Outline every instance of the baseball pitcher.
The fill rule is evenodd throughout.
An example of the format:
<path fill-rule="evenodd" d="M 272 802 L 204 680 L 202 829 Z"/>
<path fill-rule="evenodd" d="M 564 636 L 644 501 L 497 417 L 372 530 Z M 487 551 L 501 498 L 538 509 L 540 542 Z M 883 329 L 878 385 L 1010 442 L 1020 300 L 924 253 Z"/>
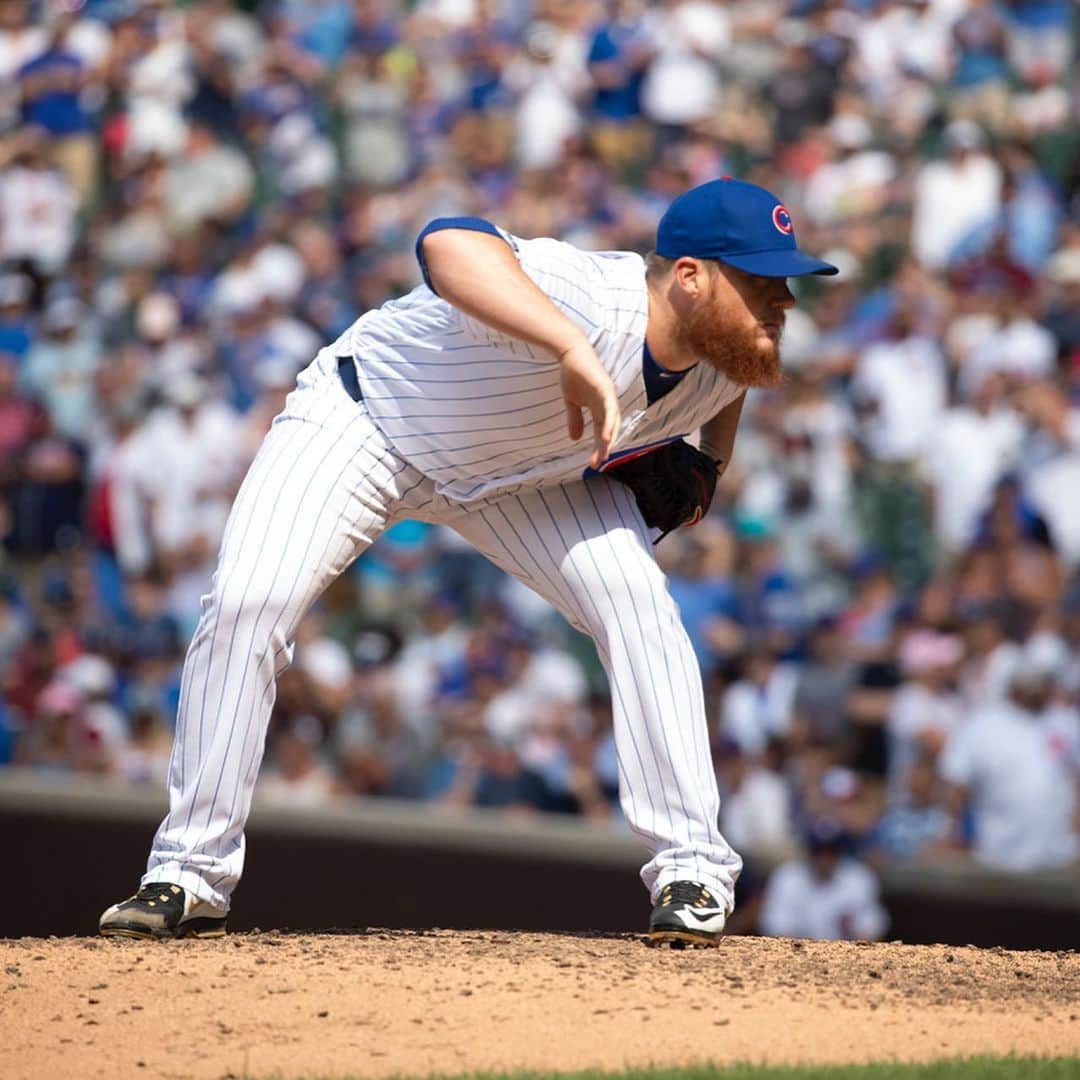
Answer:
<path fill-rule="evenodd" d="M 718 474 L 729 459 L 746 388 L 780 381 L 779 343 L 792 297 L 785 278 L 837 270 L 798 249 L 789 212 L 772 194 L 752 184 L 725 178 L 704 184 L 677 197 L 659 223 L 655 253 L 585 252 L 553 239 L 520 239 L 479 218 L 438 219 L 425 227 L 416 244 L 425 284 L 363 316 L 304 370 L 258 453 L 231 510 L 211 588 L 185 662 L 169 782 L 170 809 L 157 831 L 139 891 L 101 915 L 101 934 L 143 937 L 220 936 L 243 867 L 245 828 L 279 675 L 291 662 L 295 629 L 324 589 L 389 526 L 406 517 L 450 525 L 493 562 L 538 592 L 594 641 L 611 685 L 623 813 L 650 853 L 641 873 L 653 905 L 649 931 L 653 939 L 708 944 L 720 940 L 742 862 L 721 834 L 700 670 L 652 550 L 656 534 L 696 522 L 707 512 Z M 700 429 L 700 452 L 682 440 Z"/>

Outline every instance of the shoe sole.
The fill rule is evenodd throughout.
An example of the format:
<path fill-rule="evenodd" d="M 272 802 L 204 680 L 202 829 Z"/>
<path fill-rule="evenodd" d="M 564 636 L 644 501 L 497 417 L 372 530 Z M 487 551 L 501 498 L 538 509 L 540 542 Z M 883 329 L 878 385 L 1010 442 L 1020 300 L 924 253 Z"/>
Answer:
<path fill-rule="evenodd" d="M 659 928 L 648 931 L 649 945 L 658 945 L 669 944 L 675 948 L 683 948 L 687 946 L 698 947 L 714 947 L 720 945 L 722 938 L 722 934 L 699 933 L 689 930 Z"/>
<path fill-rule="evenodd" d="M 144 940 L 166 940 L 191 938 L 200 939 L 220 938 L 226 936 L 227 930 L 224 922 L 210 919 L 197 919 L 181 925 L 175 930 L 152 930 L 136 923 L 117 923 L 99 928 L 99 936 Z"/>

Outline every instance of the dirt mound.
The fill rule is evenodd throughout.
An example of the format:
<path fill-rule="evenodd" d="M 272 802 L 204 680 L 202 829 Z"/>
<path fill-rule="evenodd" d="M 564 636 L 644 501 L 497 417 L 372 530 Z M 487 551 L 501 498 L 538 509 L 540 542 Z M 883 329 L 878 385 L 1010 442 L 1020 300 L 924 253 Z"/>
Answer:
<path fill-rule="evenodd" d="M 1080 954 L 729 938 L 717 949 L 678 951 L 647 948 L 640 938 L 544 934 L 370 931 L 320 934 L 252 933 L 217 941 L 153 943 L 94 939 L 0 940 L 0 1076 L 7 1078 L 97 1077 L 364 1076 L 520 1068 L 576 1069 L 744 1060 L 778 1063 L 919 1060 L 978 1053 L 1080 1054 Z"/>

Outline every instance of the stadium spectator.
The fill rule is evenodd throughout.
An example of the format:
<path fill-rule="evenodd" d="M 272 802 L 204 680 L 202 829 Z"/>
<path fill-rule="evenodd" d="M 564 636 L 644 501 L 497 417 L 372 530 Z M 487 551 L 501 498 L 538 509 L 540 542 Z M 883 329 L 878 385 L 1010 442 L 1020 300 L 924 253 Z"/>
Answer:
<path fill-rule="evenodd" d="M 789 854 L 794 830 L 791 791 L 781 775 L 743 753 L 735 741 L 721 740 L 713 751 L 721 794 L 720 826 L 725 838 L 740 850 L 752 851 L 775 856 Z"/>
<path fill-rule="evenodd" d="M 989 867 L 1018 872 L 1063 866 L 1080 858 L 1080 831 L 1077 820 L 1080 788 L 1080 717 L 1074 707 L 1059 708 L 1052 705 L 1055 683 L 1060 672 L 1058 663 L 1044 656 L 1028 654 L 1013 671 L 1008 699 L 978 710 L 949 739 L 939 764 L 942 777 L 952 786 L 950 805 L 957 840 L 970 844 L 975 859 Z M 973 836 L 969 838 L 964 827 L 963 811 L 970 801 Z"/>
<path fill-rule="evenodd" d="M 976 857 L 1006 862 L 998 836 L 1027 836 L 1042 812 L 1067 841 L 1065 802 L 1032 803 L 1038 783 L 1063 792 L 1080 685 L 1080 514 L 1067 493 L 1080 486 L 1080 209 L 1073 14 L 1064 0 L 760 4 L 459 0 L 59 5 L 9 0 L 0 7 L 0 679 L 0 756 L 49 769 L 107 771 L 132 784 L 158 783 L 178 694 L 180 661 L 234 486 L 302 366 L 359 315 L 420 283 L 412 242 L 430 217 L 481 214 L 521 235 L 557 235 L 591 248 L 646 250 L 670 199 L 688 186 L 730 172 L 783 192 L 803 241 L 843 269 L 838 279 L 804 280 L 785 329 L 786 384 L 748 397 L 737 445 L 708 520 L 657 547 L 710 691 L 713 726 L 739 740 L 742 755 L 717 754 L 729 790 L 725 824 L 738 844 L 795 842 L 814 817 L 832 817 L 884 862 L 939 850 L 941 817 L 958 811 L 928 772 L 943 739 L 942 772 L 968 791 Z M 267 757 L 278 786 L 318 802 L 362 793 L 617 818 L 617 778 L 603 674 L 593 649 L 536 597 L 504 579 L 448 530 L 402 521 L 320 601 L 281 685 Z M 1052 700 L 1033 712 L 1009 694 L 1014 671 L 1040 649 L 1059 664 Z M 1026 777 L 1004 804 L 984 733 L 1000 730 Z M 83 654 L 115 678 L 104 698 L 61 678 Z"/>
<path fill-rule="evenodd" d="M 942 141 L 946 157 L 928 162 L 919 169 L 914 196 L 911 244 L 914 254 L 928 268 L 938 270 L 948 265 L 955 257 L 958 249 L 974 231 L 988 225 L 1000 213 L 1003 177 L 1001 167 L 985 150 L 986 136 L 974 120 L 954 120 L 943 132 Z"/>
<path fill-rule="evenodd" d="M 745 655 L 742 675 L 727 690 L 723 697 L 719 722 L 720 735 L 738 746 L 741 753 L 751 756 L 762 756 L 771 738 L 786 738 L 790 730 L 796 682 L 796 672 L 793 665 L 781 663 L 773 650 L 762 644 L 750 646 Z"/>
<path fill-rule="evenodd" d="M 878 940 L 883 937 L 890 921 L 880 902 L 878 882 L 870 869 L 845 853 L 849 839 L 832 823 L 825 820 L 815 824 L 807 838 L 807 858 L 783 863 L 772 875 L 767 883 L 759 919 L 760 930 L 765 935 L 832 940 Z"/>
<path fill-rule="evenodd" d="M 44 403 L 59 435 L 85 444 L 95 420 L 97 401 L 95 377 L 101 363 L 101 348 L 83 303 L 74 296 L 58 296 L 48 302 L 42 317 L 42 336 L 28 349 L 22 373 L 22 381 L 26 389 Z"/>
<path fill-rule="evenodd" d="M 65 266 L 72 253 L 77 235 L 77 196 L 65 175 L 50 162 L 47 151 L 47 134 L 39 127 L 23 127 L 12 136 L 11 160 L 0 174 L 0 258 L 32 273 L 42 283 L 57 275 Z"/>
<path fill-rule="evenodd" d="M 268 801 L 298 807 L 326 805 L 334 795 L 334 774 L 320 761 L 319 748 L 322 741 L 322 728 L 318 720 L 307 715 L 294 718 L 289 725 L 272 736 L 274 744 L 273 764 L 259 780 L 257 791 L 259 797 Z"/>
<path fill-rule="evenodd" d="M 920 754 L 937 755 L 949 736 L 960 724 L 963 716 L 961 703 L 953 688 L 958 667 L 963 654 L 959 638 L 929 629 L 916 629 L 905 635 L 900 646 L 900 663 L 905 680 L 893 696 L 887 722 L 888 748 L 888 785 L 890 802 L 900 801 L 909 787 L 909 772 Z"/>
<path fill-rule="evenodd" d="M 594 88 L 590 109 L 589 140 L 600 159 L 608 165 L 620 170 L 648 155 L 652 132 L 642 118 L 641 90 L 646 70 L 655 54 L 656 46 L 650 37 L 646 20 L 646 5 L 640 0 L 610 0 L 606 17 L 593 32 L 587 57 L 590 77 Z"/>
<path fill-rule="evenodd" d="M 96 70 L 83 51 L 88 49 L 90 57 L 100 56 L 100 25 L 92 20 L 76 20 L 76 13 L 59 5 L 49 5 L 46 27 L 47 37 L 41 50 L 19 68 L 17 74 L 23 124 L 47 132 L 52 160 L 64 173 L 80 205 L 85 205 L 93 193 L 97 178 L 98 144 L 95 131 L 96 121 L 92 108 L 101 103 L 100 87 L 90 85 Z M 83 49 L 75 39 L 80 27 Z M 87 41 L 87 31 L 95 41 Z"/>
<path fill-rule="evenodd" d="M 954 851 L 953 823 L 937 790 L 939 782 L 934 754 L 920 753 L 908 768 L 905 790 L 883 813 L 869 838 L 869 855 L 872 861 L 880 865 L 908 861 Z"/>
<path fill-rule="evenodd" d="M 29 307 L 33 286 L 31 279 L 23 274 L 13 272 L 0 276 L 0 353 L 8 355 L 21 362 L 34 339 L 35 329 Z"/>

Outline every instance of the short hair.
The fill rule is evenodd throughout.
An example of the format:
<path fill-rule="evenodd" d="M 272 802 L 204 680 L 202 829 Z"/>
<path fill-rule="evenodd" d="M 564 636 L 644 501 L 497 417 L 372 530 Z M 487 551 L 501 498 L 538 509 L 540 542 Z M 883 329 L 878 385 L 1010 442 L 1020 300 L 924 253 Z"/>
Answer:
<path fill-rule="evenodd" d="M 671 272 L 677 260 L 660 255 L 654 251 L 650 251 L 645 255 L 646 273 L 646 280 L 654 281 L 665 276 Z M 702 258 L 698 261 L 708 264 L 713 269 L 719 269 L 720 265 L 719 260 Z"/>
<path fill-rule="evenodd" d="M 655 280 L 664 276 L 669 273 L 674 264 L 675 260 L 659 255 L 654 251 L 650 251 L 645 255 L 646 277 L 647 280 Z"/>

